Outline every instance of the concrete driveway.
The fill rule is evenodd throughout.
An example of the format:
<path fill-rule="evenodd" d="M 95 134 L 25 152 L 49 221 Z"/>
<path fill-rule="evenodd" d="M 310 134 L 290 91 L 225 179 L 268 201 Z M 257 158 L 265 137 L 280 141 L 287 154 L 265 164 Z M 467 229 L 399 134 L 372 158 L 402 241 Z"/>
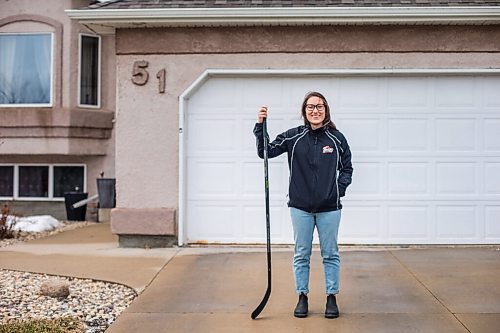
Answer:
<path fill-rule="evenodd" d="M 136 299 L 108 329 L 106 333 L 219 332 L 358 332 L 368 333 L 386 332 L 455 332 L 500 333 L 500 246 L 464 247 L 420 247 L 416 248 L 366 247 L 341 247 L 341 292 L 338 298 L 341 317 L 330 321 L 323 316 L 325 301 L 322 264 L 318 250 L 313 251 L 311 275 L 310 316 L 304 319 L 293 318 L 292 313 L 297 300 L 293 287 L 292 262 L 293 250 L 289 247 L 273 247 L 273 290 L 268 304 L 257 320 L 250 320 L 250 314 L 260 301 L 266 289 L 267 273 L 265 247 L 209 247 L 154 249 L 123 249 L 117 247 L 116 237 L 110 234 L 109 224 L 98 224 L 93 226 L 74 230 L 46 238 L 0 249 L 0 268 L 96 279 L 120 283 L 130 286 L 140 293 Z"/>
<path fill-rule="evenodd" d="M 380 248 L 373 250 L 344 248 L 342 253 L 341 293 L 338 298 L 341 314 L 340 318 L 333 320 L 325 319 L 323 315 L 325 302 L 322 266 L 319 253 L 314 251 L 311 276 L 310 315 L 304 319 L 294 318 L 292 314 L 296 301 L 293 286 L 291 262 L 293 256 L 291 249 L 281 249 L 273 254 L 273 289 L 269 303 L 257 320 L 250 320 L 250 313 L 260 301 L 266 289 L 266 277 L 265 252 L 256 253 L 240 252 L 246 249 L 191 249 L 181 250 L 143 293 L 119 318 L 109 329 L 110 333 L 127 332 L 394 332 L 461 332 L 498 333 L 500 329 L 500 250 L 493 248 L 452 248 L 392 249 Z"/>

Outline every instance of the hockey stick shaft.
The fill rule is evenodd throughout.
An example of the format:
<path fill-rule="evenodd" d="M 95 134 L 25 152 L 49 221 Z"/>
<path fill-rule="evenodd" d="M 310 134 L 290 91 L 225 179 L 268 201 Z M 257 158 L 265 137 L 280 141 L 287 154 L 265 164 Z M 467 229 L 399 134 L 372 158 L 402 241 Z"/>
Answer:
<path fill-rule="evenodd" d="M 252 312 L 251 317 L 252 319 L 256 319 L 258 315 L 262 312 L 268 301 L 271 293 L 271 248 L 270 225 L 270 218 L 269 195 L 268 165 L 268 145 L 267 122 L 266 117 L 263 122 L 263 130 L 264 152 L 264 171 L 265 195 L 266 217 L 267 258 L 267 288 L 264 296 L 262 300 L 255 310 Z"/>

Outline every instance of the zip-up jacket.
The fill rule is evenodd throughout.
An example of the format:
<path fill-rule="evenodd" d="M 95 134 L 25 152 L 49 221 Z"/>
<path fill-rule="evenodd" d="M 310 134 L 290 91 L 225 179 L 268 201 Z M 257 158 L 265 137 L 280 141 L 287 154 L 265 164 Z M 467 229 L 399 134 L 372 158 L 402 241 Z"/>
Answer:
<path fill-rule="evenodd" d="M 342 208 L 340 197 L 344 197 L 346 189 L 351 182 L 353 170 L 351 162 L 351 152 L 346 139 L 341 132 L 326 125 L 318 129 L 314 130 L 307 126 L 303 125 L 289 130 L 278 135 L 274 141 L 268 144 L 268 158 L 276 157 L 286 152 L 288 156 L 288 163 L 290 175 L 289 180 L 288 206 L 296 208 L 312 213 L 324 212 L 338 210 Z M 253 131 L 256 137 L 258 157 L 263 158 L 264 149 L 263 128 L 262 123 L 257 123 Z"/>

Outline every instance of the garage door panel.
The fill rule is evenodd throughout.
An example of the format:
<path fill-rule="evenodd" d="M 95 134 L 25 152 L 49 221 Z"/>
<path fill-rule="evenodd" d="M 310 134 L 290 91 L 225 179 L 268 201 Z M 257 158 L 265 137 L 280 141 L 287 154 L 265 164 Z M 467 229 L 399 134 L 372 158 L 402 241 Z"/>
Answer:
<path fill-rule="evenodd" d="M 341 120 L 338 125 L 341 130 L 349 133 L 349 145 L 352 151 L 362 152 L 365 151 L 380 151 L 382 148 L 382 142 L 383 137 L 380 133 L 382 128 L 381 119 L 377 118 L 351 118 L 341 117 Z"/>
<path fill-rule="evenodd" d="M 427 151 L 429 148 L 429 120 L 427 119 L 390 118 L 388 121 L 388 136 L 389 150 L 397 152 L 420 151 Z"/>
<path fill-rule="evenodd" d="M 486 225 L 485 231 L 486 235 L 486 239 L 498 241 L 500 240 L 500 205 L 490 205 L 485 207 Z"/>
<path fill-rule="evenodd" d="M 429 233 L 429 224 L 432 219 L 429 208 L 428 206 L 414 206 L 389 206 L 388 211 L 388 237 L 394 240 L 406 240 L 410 239 L 419 240 L 425 240 Z"/>
<path fill-rule="evenodd" d="M 245 80 L 244 87 L 242 91 L 242 103 L 244 107 L 252 106 L 257 108 L 263 104 L 274 110 L 282 109 L 286 106 L 282 103 L 285 101 L 284 95 L 285 87 L 284 88 L 285 80 L 283 79 L 277 78 L 273 80 L 262 80 L 258 78 L 250 78 Z"/>
<path fill-rule="evenodd" d="M 500 118 L 488 118 L 484 120 L 484 147 L 485 151 L 492 152 L 500 152 Z"/>
<path fill-rule="evenodd" d="M 477 189 L 476 172 L 477 164 L 470 162 L 438 162 L 436 165 L 436 191 L 437 195 L 450 195 L 459 196 L 477 194 Z"/>
<path fill-rule="evenodd" d="M 235 162 L 211 161 L 200 159 L 188 160 L 188 172 L 190 175 L 189 184 L 190 194 L 192 198 L 198 198 L 202 196 L 210 196 L 214 195 L 219 196 L 236 196 L 238 185 L 238 170 Z"/>
<path fill-rule="evenodd" d="M 477 146 L 476 141 L 476 131 L 477 121 L 473 118 L 458 119 L 454 118 L 441 118 L 436 120 L 436 138 L 437 136 L 436 149 L 439 151 L 475 151 Z"/>
<path fill-rule="evenodd" d="M 417 78 L 399 77 L 388 79 L 387 100 L 387 107 L 396 109 L 398 111 L 411 109 L 410 110 L 425 108 L 430 103 L 428 90 L 429 88 L 429 79 L 426 77 Z"/>
<path fill-rule="evenodd" d="M 419 162 L 388 162 L 388 194 L 393 195 L 430 195 L 429 163 Z"/>
<path fill-rule="evenodd" d="M 477 219 L 477 208 L 474 206 L 456 206 L 436 205 L 436 212 L 437 239 L 446 243 L 446 239 L 454 239 L 458 238 L 467 239 L 478 239 L 478 228 L 475 222 Z"/>
<path fill-rule="evenodd" d="M 485 162 L 484 167 L 484 173 L 483 179 L 485 186 L 485 194 L 490 195 L 500 195 L 500 162 Z"/>
<path fill-rule="evenodd" d="M 482 81 L 482 87 L 483 94 L 482 98 L 485 109 L 489 108 L 497 112 L 500 105 L 500 81 L 495 77 L 485 77 Z"/>
<path fill-rule="evenodd" d="M 362 109 L 365 111 L 368 109 L 374 111 L 382 108 L 380 101 L 383 95 L 381 90 L 385 88 L 380 82 L 384 78 L 372 78 L 370 81 L 363 78 L 344 78 L 340 84 L 340 91 L 336 98 L 340 101 L 339 106 L 343 109 L 349 110 L 350 109 Z"/>
<path fill-rule="evenodd" d="M 196 137 L 206 138 L 210 138 L 210 140 L 188 140 L 188 151 L 191 151 L 190 157 L 195 153 L 202 155 L 207 155 L 215 153 L 220 153 L 229 152 L 236 149 L 234 140 L 235 136 L 235 130 L 238 125 L 235 120 L 221 118 L 217 119 L 210 118 L 190 117 L 189 122 L 189 131 L 197 134 Z"/>
<path fill-rule="evenodd" d="M 382 206 L 376 205 L 357 205 L 353 203 L 352 204 L 346 205 L 342 212 L 342 220 L 339 232 L 340 238 L 347 242 L 350 240 L 363 239 L 364 241 L 377 242 L 380 238 L 380 234 L 382 223 L 381 223 L 384 213 Z"/>
<path fill-rule="evenodd" d="M 382 194 L 381 182 L 382 176 L 382 166 L 380 162 L 369 162 L 365 161 L 361 162 L 356 162 L 352 163 L 356 166 L 356 181 L 352 183 L 348 190 L 350 195 L 357 196 L 378 196 Z"/>
<path fill-rule="evenodd" d="M 225 241 L 233 239 L 235 235 L 235 229 L 237 229 L 239 218 L 236 206 L 226 206 L 222 203 L 218 202 L 208 206 L 206 203 L 196 203 L 192 204 L 188 214 L 190 221 L 196 222 L 188 226 L 188 234 L 190 239 L 195 239 L 198 241 L 206 241 L 210 242 L 219 241 Z"/>
<path fill-rule="evenodd" d="M 435 78 L 435 106 L 443 111 L 447 111 L 449 107 L 453 107 L 453 110 L 475 107 L 476 98 L 476 81 L 475 77 L 461 77 L 458 79 L 455 77 L 442 77 L 440 78 Z"/>
<path fill-rule="evenodd" d="M 224 105 L 211 105 L 197 104 L 195 105 L 191 105 L 193 112 L 188 115 L 189 117 L 188 119 L 194 118 L 209 119 L 213 119 L 228 120 L 227 116 L 232 115 L 235 111 L 241 114 L 241 110 L 235 110 L 233 106 Z M 209 118 L 206 117 L 209 116 Z"/>

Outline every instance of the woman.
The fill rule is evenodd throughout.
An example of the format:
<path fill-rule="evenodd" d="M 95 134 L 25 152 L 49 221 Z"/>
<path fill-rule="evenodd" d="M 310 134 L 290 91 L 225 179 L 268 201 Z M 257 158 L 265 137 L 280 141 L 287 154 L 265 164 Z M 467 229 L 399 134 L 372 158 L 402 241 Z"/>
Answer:
<path fill-rule="evenodd" d="M 299 299 L 294 312 L 294 317 L 305 318 L 308 313 L 308 303 L 310 260 L 314 228 L 317 227 L 320 243 L 321 255 L 323 259 L 327 299 L 325 313 L 325 318 L 336 318 L 340 315 L 335 297 L 339 292 L 339 277 L 340 261 L 337 240 L 342 207 L 340 198 L 344 196 L 352 175 L 351 153 L 346 139 L 331 120 L 330 111 L 326 98 L 318 92 L 310 92 L 305 96 L 301 109 L 304 125 L 290 129 L 280 135 L 272 142 L 268 144 L 268 157 L 272 158 L 287 152 L 290 173 L 289 184 L 289 206 L 293 225 L 295 246 L 293 262 L 295 286 Z M 254 129 L 259 157 L 263 158 L 263 121 L 268 115 L 268 107 L 262 106 L 258 113 L 258 121 Z"/>

